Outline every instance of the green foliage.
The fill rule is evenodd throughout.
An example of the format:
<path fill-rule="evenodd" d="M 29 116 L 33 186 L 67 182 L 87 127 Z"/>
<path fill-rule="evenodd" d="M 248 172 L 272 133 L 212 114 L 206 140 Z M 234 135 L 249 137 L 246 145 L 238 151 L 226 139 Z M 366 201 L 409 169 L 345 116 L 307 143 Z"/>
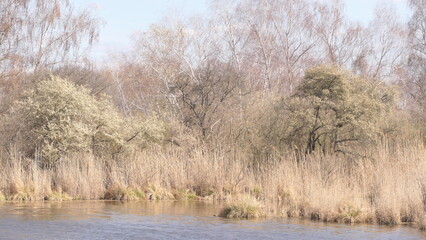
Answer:
<path fill-rule="evenodd" d="M 247 114 L 245 130 L 246 135 L 244 139 L 249 141 L 256 155 L 271 154 L 274 150 L 281 152 L 286 149 L 293 148 L 305 153 L 310 153 L 315 151 L 332 152 L 346 152 L 356 145 L 371 143 L 383 130 L 383 121 L 395 104 L 395 94 L 391 88 L 379 82 L 357 76 L 332 66 L 320 66 L 308 70 L 293 96 L 286 98 L 270 96 L 262 98 L 252 105 Z"/>
<path fill-rule="evenodd" d="M 90 94 L 90 90 L 66 80 L 55 76 L 50 77 L 38 83 L 36 87 L 25 94 L 22 100 L 15 103 L 9 115 L 10 125 L 17 124 L 16 131 L 16 139 L 20 141 L 22 150 L 30 157 L 40 156 L 44 163 L 51 164 L 58 160 L 64 154 L 75 152 L 90 151 L 99 156 L 111 156 L 123 150 L 125 146 L 134 146 L 141 149 L 152 143 L 160 143 L 164 138 L 166 131 L 161 122 L 154 118 L 143 121 L 139 119 L 126 120 L 121 115 L 112 105 L 106 96 L 96 97 Z"/>
<path fill-rule="evenodd" d="M 359 142 L 367 142 L 379 134 L 381 117 L 394 105 L 394 94 L 389 87 L 385 86 L 381 83 L 354 75 L 331 66 L 321 66 L 315 68 L 309 69 L 297 90 L 295 95 L 289 101 L 289 108 L 291 119 L 293 119 L 290 137 L 303 138 L 306 142 L 306 153 L 314 152 L 319 146 L 324 151 L 344 151 L 344 147 Z"/>
<path fill-rule="evenodd" d="M 149 145 L 153 145 L 160 144 L 170 137 L 166 124 L 157 117 L 152 116 L 147 118 L 143 121 L 141 121 L 141 118 L 135 118 L 129 121 L 135 134 L 133 139 L 133 145 L 139 149 L 148 147 Z"/>
<path fill-rule="evenodd" d="M 19 135 L 27 153 L 31 155 L 40 154 L 43 160 L 52 163 L 65 153 L 81 151 L 92 151 L 96 153 L 110 152 L 118 150 L 123 143 L 119 130 L 123 123 L 123 119 L 119 114 L 112 106 L 107 98 L 103 96 L 99 98 L 90 95 L 90 91 L 82 86 L 78 86 L 62 78 L 52 76 L 38 83 L 35 89 L 28 91 L 22 100 L 15 103 L 11 113 L 20 123 L 18 135 Z"/>

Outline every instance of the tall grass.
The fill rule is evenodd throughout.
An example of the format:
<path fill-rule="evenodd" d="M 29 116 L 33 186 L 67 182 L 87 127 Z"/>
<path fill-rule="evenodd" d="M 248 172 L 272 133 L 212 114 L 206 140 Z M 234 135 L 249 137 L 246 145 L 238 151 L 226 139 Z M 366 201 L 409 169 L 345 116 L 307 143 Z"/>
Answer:
<path fill-rule="evenodd" d="M 90 154 L 72 155 L 62 159 L 55 167 L 42 169 L 35 160 L 22 158 L 15 154 L 2 154 L 0 169 L 0 199 L 21 200 L 112 199 L 124 200 L 147 199 L 226 199 L 232 196 L 249 195 L 262 205 L 268 215 L 287 217 L 302 217 L 320 221 L 343 222 L 347 223 L 374 222 L 383 224 L 416 223 L 425 229 L 426 173 L 426 150 L 423 144 L 393 145 L 382 144 L 363 153 L 366 157 L 350 155 L 312 155 L 302 159 L 291 153 L 273 157 L 266 163 L 253 164 L 243 153 L 229 152 L 219 148 L 211 153 L 201 148 L 192 149 L 155 150 L 136 153 L 121 161 L 117 161 L 95 158 Z"/>

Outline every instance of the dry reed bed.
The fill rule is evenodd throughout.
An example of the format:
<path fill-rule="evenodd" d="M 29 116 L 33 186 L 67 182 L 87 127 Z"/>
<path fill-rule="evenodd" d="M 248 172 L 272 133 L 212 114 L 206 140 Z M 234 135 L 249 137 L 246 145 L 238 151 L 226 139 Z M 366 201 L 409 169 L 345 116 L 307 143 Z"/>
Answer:
<path fill-rule="evenodd" d="M 124 200 L 150 199 L 225 199 L 231 196 L 250 195 L 263 204 L 267 215 L 290 217 L 303 217 L 315 220 L 351 223 L 366 222 L 386 224 L 415 223 L 425 229 L 426 173 L 426 149 L 420 144 L 408 146 L 383 146 L 365 152 L 368 157 L 313 155 L 305 159 L 298 159 L 292 154 L 277 157 L 265 164 L 255 164 L 248 162 L 243 154 L 229 154 L 224 151 L 217 150 L 213 153 L 207 153 L 201 149 L 190 151 L 186 149 L 165 151 L 148 151 L 132 155 L 125 161 L 110 161 L 98 159 L 89 154 L 84 154 L 65 158 L 53 169 L 43 169 L 37 166 L 37 162 L 15 156 L 3 157 L 0 169 L 0 199 L 15 200 L 111 199 Z"/>

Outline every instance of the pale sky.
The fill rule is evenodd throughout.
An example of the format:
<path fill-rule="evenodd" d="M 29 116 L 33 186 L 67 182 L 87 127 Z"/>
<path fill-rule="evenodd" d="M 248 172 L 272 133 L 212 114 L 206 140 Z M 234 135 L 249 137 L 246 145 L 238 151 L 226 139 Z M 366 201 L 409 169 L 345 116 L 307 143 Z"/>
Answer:
<path fill-rule="evenodd" d="M 102 59 L 107 53 L 119 50 L 125 50 L 131 48 L 131 35 L 137 31 L 147 30 L 150 25 L 158 22 L 165 14 L 176 11 L 185 16 L 198 15 L 203 14 L 207 12 L 209 0 L 70 0 L 79 8 L 94 7 L 96 15 L 104 21 L 100 33 L 100 41 L 93 50 L 92 56 L 98 59 Z M 410 14 L 407 4 L 407 0 L 344 0 L 346 14 L 351 20 L 366 23 L 372 19 L 376 5 L 379 4 L 393 4 L 396 10 L 403 19 L 408 19 Z"/>

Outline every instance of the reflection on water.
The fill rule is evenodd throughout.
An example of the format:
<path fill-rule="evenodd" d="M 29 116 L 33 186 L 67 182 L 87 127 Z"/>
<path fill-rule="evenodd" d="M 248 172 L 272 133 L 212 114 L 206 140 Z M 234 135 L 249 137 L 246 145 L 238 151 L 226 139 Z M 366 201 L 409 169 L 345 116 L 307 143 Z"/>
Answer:
<path fill-rule="evenodd" d="M 425 239 L 426 235 L 411 227 L 392 227 L 369 225 L 356 225 L 352 226 L 333 224 L 317 223 L 308 221 L 280 219 L 246 220 L 230 220 L 212 216 L 219 212 L 220 205 L 201 202 L 187 202 L 165 201 L 152 202 L 148 201 L 133 202 L 95 201 L 67 202 L 6 203 L 0 203 L 0 239 L 186 239 L 310 239 Z"/>

